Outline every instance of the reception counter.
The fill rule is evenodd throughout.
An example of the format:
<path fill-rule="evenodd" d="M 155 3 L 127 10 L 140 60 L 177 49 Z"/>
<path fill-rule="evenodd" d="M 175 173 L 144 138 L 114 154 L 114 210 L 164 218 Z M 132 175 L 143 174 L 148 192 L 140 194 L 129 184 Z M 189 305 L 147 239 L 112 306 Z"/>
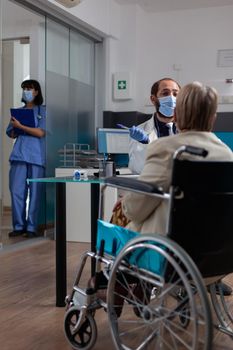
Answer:
<path fill-rule="evenodd" d="M 91 242 L 91 187 L 90 183 L 83 183 L 82 186 L 78 186 L 74 183 L 66 182 L 66 223 L 67 241 L 80 242 Z M 112 213 L 112 209 L 117 200 L 118 196 L 117 189 L 109 187 L 106 191 L 104 210 L 104 220 L 109 221 L 111 217 Z M 55 176 L 60 177 L 73 176 L 75 168 L 55 168 Z M 118 169 L 121 175 L 130 174 L 130 170 L 127 168 Z M 89 175 L 92 175 L 99 170 L 91 168 L 92 169 L 85 169 Z"/>

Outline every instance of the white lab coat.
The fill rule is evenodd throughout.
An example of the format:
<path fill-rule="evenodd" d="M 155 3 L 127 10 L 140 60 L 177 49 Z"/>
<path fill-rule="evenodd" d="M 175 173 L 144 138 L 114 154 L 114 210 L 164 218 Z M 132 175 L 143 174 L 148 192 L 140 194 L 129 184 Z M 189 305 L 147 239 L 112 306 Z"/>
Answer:
<path fill-rule="evenodd" d="M 130 170 L 131 170 L 133 174 L 140 174 L 144 166 L 145 161 L 146 157 L 146 151 L 148 144 L 143 144 L 131 138 L 130 137 L 129 152 L 129 164 L 128 166 Z M 154 113 L 151 118 L 145 122 L 137 126 L 142 129 L 148 134 L 149 138 L 149 143 L 150 143 L 158 138 L 157 130 L 156 130 L 154 122 Z"/>

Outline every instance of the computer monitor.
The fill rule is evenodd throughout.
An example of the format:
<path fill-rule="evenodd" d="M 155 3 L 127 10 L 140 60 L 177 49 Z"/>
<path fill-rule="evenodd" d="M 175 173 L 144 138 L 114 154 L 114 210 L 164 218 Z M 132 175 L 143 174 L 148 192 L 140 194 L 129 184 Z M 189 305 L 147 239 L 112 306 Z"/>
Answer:
<path fill-rule="evenodd" d="M 129 152 L 129 141 L 130 137 L 129 135 L 129 131 L 124 129 L 104 128 L 98 128 L 97 131 L 97 143 L 98 153 L 109 154 L 128 154 Z"/>

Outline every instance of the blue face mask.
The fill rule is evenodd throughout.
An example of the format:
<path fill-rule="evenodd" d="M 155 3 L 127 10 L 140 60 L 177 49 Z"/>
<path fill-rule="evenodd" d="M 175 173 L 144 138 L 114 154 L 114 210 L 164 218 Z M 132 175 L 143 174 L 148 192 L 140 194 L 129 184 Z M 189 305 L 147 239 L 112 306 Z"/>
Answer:
<path fill-rule="evenodd" d="M 27 102 L 32 102 L 34 100 L 34 96 L 33 95 L 32 90 L 23 90 L 22 99 L 26 101 Z"/>
<path fill-rule="evenodd" d="M 159 112 L 164 116 L 167 117 L 171 117 L 174 115 L 174 111 L 176 104 L 176 97 L 172 96 L 174 95 L 169 95 L 164 97 L 158 98 L 160 104 L 159 108 Z"/>

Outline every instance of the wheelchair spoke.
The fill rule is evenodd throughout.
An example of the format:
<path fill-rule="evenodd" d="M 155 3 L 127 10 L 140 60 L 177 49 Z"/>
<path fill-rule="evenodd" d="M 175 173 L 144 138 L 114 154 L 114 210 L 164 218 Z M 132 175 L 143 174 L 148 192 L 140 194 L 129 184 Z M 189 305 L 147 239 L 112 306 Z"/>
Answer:
<path fill-rule="evenodd" d="M 149 241 L 143 237 L 137 239 L 141 243 L 128 246 L 117 258 L 112 268 L 108 288 L 108 314 L 114 342 L 117 349 L 138 350 L 144 349 L 149 350 L 159 349 L 170 350 L 210 350 L 211 339 L 209 335 L 209 312 L 205 290 L 198 287 L 200 280 L 196 281 L 195 269 L 178 254 L 171 253 L 171 249 L 162 249 L 160 244 L 156 245 L 150 237 Z M 141 259 L 143 254 L 151 260 L 155 253 L 161 257 L 162 264 L 160 269 L 157 255 L 158 267 L 149 269 Z M 120 312 L 116 312 L 117 304 L 114 297 L 118 294 L 122 299 Z M 120 285 L 124 292 L 116 291 Z M 138 258 L 130 259 L 134 253 Z M 143 250 L 141 242 L 145 240 Z M 131 262 L 127 267 L 127 261 Z"/>

